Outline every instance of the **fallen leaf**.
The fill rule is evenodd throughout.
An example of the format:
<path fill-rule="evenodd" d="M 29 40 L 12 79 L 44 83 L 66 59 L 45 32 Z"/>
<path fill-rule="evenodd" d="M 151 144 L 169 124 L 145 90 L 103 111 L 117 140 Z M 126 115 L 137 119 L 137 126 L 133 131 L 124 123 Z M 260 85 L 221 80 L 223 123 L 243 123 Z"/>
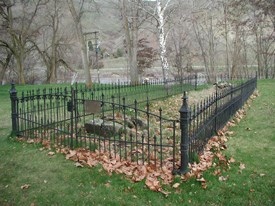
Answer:
<path fill-rule="evenodd" d="M 242 170 L 245 169 L 245 164 L 242 163 L 241 162 L 239 167 L 241 171 Z"/>
<path fill-rule="evenodd" d="M 207 184 L 204 182 L 202 182 L 202 187 L 203 189 L 207 189 Z"/>
<path fill-rule="evenodd" d="M 83 165 L 81 163 L 77 162 L 75 164 L 76 167 L 81 167 L 82 169 Z"/>
<path fill-rule="evenodd" d="M 29 184 L 25 184 L 21 186 L 21 189 L 27 189 L 31 186 Z"/>
<path fill-rule="evenodd" d="M 55 154 L 55 152 L 50 152 L 49 151 L 48 156 L 54 156 Z"/>
<path fill-rule="evenodd" d="M 172 186 L 174 188 L 178 188 L 180 185 L 180 183 L 176 183 Z"/>
<path fill-rule="evenodd" d="M 252 189 L 252 188 L 248 191 L 251 192 L 255 192 L 255 189 Z"/>
<path fill-rule="evenodd" d="M 265 176 L 267 174 L 261 173 L 260 176 L 261 177 Z"/>
<path fill-rule="evenodd" d="M 111 182 L 108 182 L 104 185 L 108 188 L 111 186 L 110 183 Z"/>
<path fill-rule="evenodd" d="M 75 150 L 71 150 L 70 149 L 69 154 L 66 155 L 66 159 L 72 159 L 73 161 L 77 161 L 77 157 L 76 152 Z"/>
<path fill-rule="evenodd" d="M 234 158 L 232 156 L 228 161 L 229 163 L 233 163 L 236 162 Z"/>
<path fill-rule="evenodd" d="M 27 143 L 30 144 L 34 143 L 34 139 L 29 139 L 28 138 Z"/>
<path fill-rule="evenodd" d="M 87 161 L 87 165 L 91 167 L 93 167 L 97 165 L 98 163 L 98 161 L 91 158 L 88 158 Z"/>
<path fill-rule="evenodd" d="M 218 170 L 215 170 L 213 174 L 214 174 L 214 176 L 220 175 L 221 174 L 221 170 L 220 169 L 216 169 Z"/>
<path fill-rule="evenodd" d="M 165 191 L 160 188 L 158 191 L 159 192 L 165 195 L 167 197 L 170 193 L 171 195 L 171 192 Z"/>
<path fill-rule="evenodd" d="M 229 175 L 225 176 L 227 177 L 221 176 L 219 177 L 219 181 L 227 181 L 229 177 Z"/>
<path fill-rule="evenodd" d="M 205 183 L 206 181 L 203 177 L 199 179 L 196 180 L 199 182 Z"/>

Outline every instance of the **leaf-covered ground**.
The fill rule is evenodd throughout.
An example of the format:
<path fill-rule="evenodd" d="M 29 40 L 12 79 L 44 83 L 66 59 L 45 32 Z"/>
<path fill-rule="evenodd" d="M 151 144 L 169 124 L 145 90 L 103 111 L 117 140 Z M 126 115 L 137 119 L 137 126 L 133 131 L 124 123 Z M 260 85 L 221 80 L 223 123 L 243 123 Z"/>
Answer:
<path fill-rule="evenodd" d="M 250 98 L 242 110 L 241 108 L 234 117 L 223 129 L 219 131 L 217 136 L 212 137 L 205 146 L 204 150 L 198 157 L 198 162 L 189 165 L 189 172 L 181 176 L 181 181 L 174 183 L 175 176 L 172 173 L 173 165 L 170 158 L 168 158 L 162 161 L 162 167 L 160 167 L 160 160 L 155 160 L 153 155 L 151 161 L 143 163 L 141 162 L 133 162 L 126 160 L 121 160 L 119 156 L 117 155 L 106 152 L 101 152 L 97 150 L 91 151 L 81 148 L 73 150 L 66 148 L 60 148 L 56 145 L 53 151 L 48 152 L 48 156 L 53 156 L 57 153 L 61 153 L 65 155 L 66 159 L 74 161 L 76 167 L 81 168 L 85 166 L 90 167 L 94 167 L 100 164 L 105 171 L 111 176 L 113 173 L 125 175 L 129 181 L 136 182 L 145 181 L 145 185 L 151 190 L 163 193 L 163 194 L 167 195 L 172 192 L 163 188 L 164 185 L 169 185 L 174 189 L 178 188 L 182 183 L 193 177 L 199 182 L 200 182 L 203 189 L 207 189 L 207 180 L 203 177 L 203 173 L 211 167 L 215 168 L 213 174 L 218 177 L 220 181 L 225 181 L 229 178 L 222 176 L 223 170 L 228 170 L 231 163 L 235 163 L 234 157 L 226 158 L 223 152 L 226 148 L 226 143 L 230 135 L 233 134 L 229 129 L 241 120 L 245 116 L 245 111 L 252 101 L 254 99 L 259 95 L 256 91 Z M 167 111 L 166 115 L 172 116 L 172 114 L 176 113 L 181 104 L 181 96 L 177 95 L 163 101 L 155 102 L 152 105 L 153 111 L 162 105 L 163 111 Z M 189 103 L 192 105 L 211 95 L 215 90 L 212 88 L 209 89 L 195 92 L 190 92 L 189 97 Z M 26 140 L 28 144 L 41 143 L 43 147 L 39 150 L 50 149 L 51 151 L 51 142 L 46 140 L 36 139 L 27 139 L 21 138 L 17 140 L 23 141 Z M 240 172 L 245 168 L 244 164 L 240 162 Z M 21 189 L 27 189 L 29 185 L 24 185 Z"/>
<path fill-rule="evenodd" d="M 11 126 L 9 121 L 10 113 L 10 105 L 7 87 L 0 87 L 1 104 L 0 111 L 2 115 L 1 119 L 0 140 L 0 205 L 275 205 L 275 180 L 274 172 L 275 168 L 274 160 L 275 141 L 274 130 L 275 120 L 274 116 L 275 108 L 275 80 L 260 80 L 259 85 L 260 96 L 244 111 L 240 112 L 233 122 L 229 122 L 230 130 L 219 132 L 219 136 L 215 137 L 209 143 L 212 148 L 199 158 L 204 160 L 190 167 L 190 176 L 174 176 L 172 182 L 167 185 L 163 184 L 162 180 L 159 176 L 160 185 L 164 193 L 150 191 L 146 185 L 146 178 L 140 182 L 134 183 L 133 176 L 118 175 L 114 171 L 111 176 L 100 164 L 91 168 L 82 161 L 65 160 L 75 154 L 68 149 L 65 156 L 54 149 L 41 149 L 40 145 L 32 143 L 22 143 L 8 138 Z M 156 180 L 148 178 L 147 184 L 155 186 L 159 183 L 149 183 Z M 204 168 L 209 167 L 211 160 L 213 165 L 204 171 Z M 117 164 L 108 160 L 113 165 Z M 44 146 L 48 145 L 45 141 Z M 79 155 L 80 159 L 84 158 Z"/>

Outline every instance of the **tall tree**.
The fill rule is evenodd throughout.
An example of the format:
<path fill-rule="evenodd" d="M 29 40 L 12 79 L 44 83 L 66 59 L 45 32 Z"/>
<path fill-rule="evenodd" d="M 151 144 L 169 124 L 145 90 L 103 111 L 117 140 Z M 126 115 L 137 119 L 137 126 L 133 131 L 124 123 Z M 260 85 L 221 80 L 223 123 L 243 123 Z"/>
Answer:
<path fill-rule="evenodd" d="M 158 40 L 159 48 L 159 54 L 161 62 L 162 72 L 164 82 L 167 83 L 168 78 L 170 70 L 169 65 L 167 54 L 167 39 L 170 29 L 167 30 L 167 22 L 172 19 L 172 15 L 175 11 L 177 7 L 176 8 L 176 4 L 172 4 L 172 0 L 154 0 L 152 1 L 144 1 L 144 8 L 149 15 L 155 20 L 156 24 L 155 24 L 157 31 Z"/>
<path fill-rule="evenodd" d="M 128 0 L 120 0 L 120 7 L 123 23 L 124 33 L 125 31 L 126 48 L 129 62 L 130 70 L 130 76 L 131 84 L 137 84 L 139 81 L 137 63 L 138 41 L 138 33 L 139 25 L 138 27 L 139 16 L 140 4 L 140 0 L 134 0 L 129 2 Z"/>
<path fill-rule="evenodd" d="M 41 30 L 41 37 L 38 41 L 33 43 L 40 55 L 47 69 L 47 76 L 46 83 L 56 83 L 58 74 L 57 76 L 58 71 L 57 70 L 60 65 L 62 65 L 72 70 L 68 65 L 62 56 L 63 50 L 67 48 L 66 41 L 66 35 L 61 31 L 65 29 L 62 26 L 62 20 L 63 14 L 62 7 L 64 2 L 57 0 L 53 0 L 49 2 L 45 10 L 45 15 L 40 15 L 43 20 L 39 20 L 45 25 Z"/>
<path fill-rule="evenodd" d="M 49 0 L 43 0 L 31 1 L 29 0 L 17 2 L 14 0 L 8 0 L 0 2 L 0 11 L 1 19 L 4 25 L 1 29 L 1 33 L 5 35 L 1 35 L 0 46 L 7 48 L 11 52 L 14 57 L 16 61 L 17 68 L 18 78 L 19 83 L 25 84 L 25 79 L 24 68 L 26 56 L 32 49 L 29 43 L 38 35 L 40 27 L 34 24 L 37 16 L 41 7 L 45 5 Z M 16 8 L 16 13 L 12 12 Z"/>
<path fill-rule="evenodd" d="M 12 59 L 12 55 L 11 51 L 6 48 L 1 48 L 0 46 L 0 85 L 2 85 L 4 80 L 5 74 L 7 70 Z"/>
<path fill-rule="evenodd" d="M 91 71 L 90 73 L 89 63 L 87 55 L 87 48 L 84 36 L 83 28 L 81 23 L 81 19 L 83 15 L 84 11 L 84 6 L 85 0 L 80 0 L 79 8 L 78 9 L 78 13 L 73 0 L 67 0 L 67 3 L 74 22 L 75 27 L 77 35 L 77 37 L 81 47 L 81 55 L 83 67 L 85 75 L 86 82 L 86 86 L 90 88 L 92 86 Z"/>
<path fill-rule="evenodd" d="M 165 22 L 166 24 L 165 12 L 168 7 L 170 0 L 167 0 L 165 4 L 163 5 L 161 1 L 162 0 L 156 0 L 156 16 L 158 31 L 158 35 L 160 51 L 160 56 L 162 68 L 164 82 L 166 82 L 168 79 L 169 67 L 169 62 L 168 64 L 166 45 L 167 37 L 168 33 L 165 32 Z"/>
<path fill-rule="evenodd" d="M 201 1 L 199 2 L 193 1 L 193 7 L 192 20 L 193 28 L 198 45 L 201 51 L 201 54 L 203 61 L 208 82 L 214 82 L 216 81 L 215 76 L 215 66 L 216 46 L 216 35 L 214 31 L 215 31 L 213 20 L 213 19 L 217 17 L 213 15 L 216 13 L 216 4 L 213 3 L 215 2 Z M 217 22 L 216 20 L 215 23 Z"/>

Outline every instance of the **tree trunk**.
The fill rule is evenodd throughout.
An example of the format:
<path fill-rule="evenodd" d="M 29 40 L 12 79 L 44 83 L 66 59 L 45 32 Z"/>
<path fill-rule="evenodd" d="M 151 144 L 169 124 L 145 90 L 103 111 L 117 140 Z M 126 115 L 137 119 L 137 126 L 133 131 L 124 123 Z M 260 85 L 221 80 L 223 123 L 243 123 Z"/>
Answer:
<path fill-rule="evenodd" d="M 228 74 L 228 78 L 230 79 L 231 75 L 229 63 L 229 54 L 228 39 L 228 29 L 227 12 L 228 14 L 227 9 L 227 5 L 224 4 L 224 25 L 225 33 L 226 53 L 226 70 Z"/>
<path fill-rule="evenodd" d="M 126 45 L 128 58 L 130 69 L 130 78 L 131 84 L 138 84 L 139 80 L 138 76 L 137 59 L 138 36 L 138 20 L 137 22 L 138 16 L 138 6 L 135 2 L 129 7 L 128 2 L 127 0 L 121 0 L 121 12 L 123 19 L 123 26 L 125 34 Z M 131 14 L 129 15 L 133 18 L 131 22 L 129 22 L 127 12 L 127 8 L 131 9 Z"/>
<path fill-rule="evenodd" d="M 261 49 L 261 45 L 260 41 L 261 41 L 258 31 L 258 28 L 255 28 L 256 45 L 257 55 L 256 53 L 257 58 L 258 70 L 258 74 L 260 78 L 262 74 L 261 73 L 262 66 Z"/>
<path fill-rule="evenodd" d="M 13 54 L 9 52 L 7 55 L 6 59 L 4 59 L 6 60 L 2 62 L 1 60 L 0 64 L 1 62 L 1 67 L 2 67 L 0 71 L 0 82 L 2 86 L 4 80 L 5 74 L 7 70 L 9 64 L 11 60 L 12 55 Z"/>
<path fill-rule="evenodd" d="M 239 25 L 236 25 L 235 37 L 234 46 L 233 56 L 232 63 L 231 76 L 234 78 L 236 75 L 236 73 L 240 64 L 240 51 L 241 47 L 240 49 L 241 44 L 240 39 L 240 30 Z"/>
<path fill-rule="evenodd" d="M 25 83 L 24 67 L 24 49 L 20 47 L 20 48 L 17 49 L 19 50 L 15 56 L 15 58 L 17 62 L 18 79 L 20 85 L 21 84 L 24 85 Z"/>
<path fill-rule="evenodd" d="M 81 46 L 81 54 L 83 66 L 84 71 L 86 80 L 86 86 L 89 88 L 93 87 L 92 86 L 91 74 L 90 72 L 87 55 L 87 49 L 84 37 L 82 28 L 80 15 L 78 15 L 74 6 L 73 1 L 74 0 L 67 0 L 68 5 L 70 10 L 70 12 L 73 18 L 77 34 L 78 40 Z"/>
<path fill-rule="evenodd" d="M 164 12 L 166 8 L 162 8 L 160 0 L 157 0 L 157 15 L 158 25 L 159 37 L 160 55 L 161 62 L 162 68 L 163 77 L 164 83 L 166 83 L 168 79 L 169 66 L 167 58 L 166 47 L 166 38 L 164 28 Z"/>
<path fill-rule="evenodd" d="M 214 17 L 210 16 L 210 20 L 209 35 L 209 70 L 210 82 L 212 83 L 216 82 L 216 77 L 214 73 L 215 71 L 215 60 L 214 62 L 215 54 L 214 41 L 213 24 L 213 18 Z"/>

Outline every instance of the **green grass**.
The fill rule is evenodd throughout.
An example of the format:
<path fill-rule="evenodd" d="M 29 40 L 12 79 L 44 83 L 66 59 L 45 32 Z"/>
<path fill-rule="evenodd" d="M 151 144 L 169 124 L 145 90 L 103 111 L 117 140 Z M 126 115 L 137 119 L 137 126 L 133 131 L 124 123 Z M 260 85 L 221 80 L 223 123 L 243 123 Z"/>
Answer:
<path fill-rule="evenodd" d="M 0 133 L 0 205 L 34 205 L 275 205 L 275 198 L 275 164 L 274 160 L 275 142 L 275 80 L 261 80 L 258 87 L 261 95 L 253 102 L 245 117 L 238 126 L 231 128 L 235 133 L 229 140 L 226 153 L 228 157 L 233 156 L 236 161 L 229 170 L 223 171 L 222 176 L 230 175 L 226 182 L 220 182 L 217 176 L 212 175 L 214 168 L 204 173 L 203 177 L 207 180 L 207 189 L 202 189 L 200 183 L 193 179 L 181 184 L 178 189 L 172 189 L 170 185 L 166 189 L 172 192 L 168 197 L 156 192 L 151 191 L 144 186 L 144 182 L 133 184 L 123 176 L 114 174 L 110 176 L 99 166 L 95 168 L 76 168 L 72 161 L 65 160 L 64 156 L 60 154 L 51 157 L 47 156 L 48 151 L 40 151 L 38 146 L 18 142 L 9 136 L 11 129 L 10 113 L 9 86 L 0 86 L 0 93 L 1 104 Z M 246 168 L 239 173 L 239 162 L 245 163 Z M 23 190 L 19 187 L 25 184 L 30 184 L 29 188 Z M 180 181 L 178 176 L 175 181 Z"/>

